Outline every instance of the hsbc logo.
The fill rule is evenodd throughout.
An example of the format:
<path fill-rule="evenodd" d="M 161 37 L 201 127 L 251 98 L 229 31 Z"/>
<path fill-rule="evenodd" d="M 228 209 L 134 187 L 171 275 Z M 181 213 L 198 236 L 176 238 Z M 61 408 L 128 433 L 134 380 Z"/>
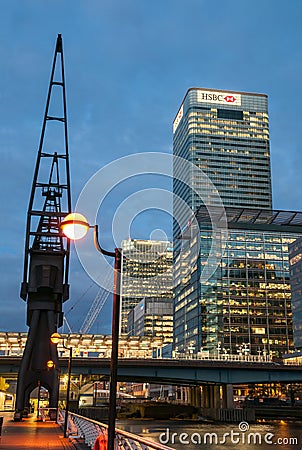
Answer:
<path fill-rule="evenodd" d="M 232 105 L 241 105 L 241 96 L 240 94 L 236 94 L 221 92 L 217 92 L 197 90 L 197 101 L 202 102 L 212 103 L 216 103 Z"/>
<path fill-rule="evenodd" d="M 224 99 L 227 103 L 232 103 L 236 101 L 236 98 L 234 96 L 230 95 L 231 96 L 225 96 Z"/>

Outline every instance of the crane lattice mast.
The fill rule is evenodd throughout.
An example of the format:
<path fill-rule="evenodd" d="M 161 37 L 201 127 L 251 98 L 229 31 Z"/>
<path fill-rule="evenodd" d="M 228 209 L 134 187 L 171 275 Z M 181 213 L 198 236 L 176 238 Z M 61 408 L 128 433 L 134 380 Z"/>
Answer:
<path fill-rule="evenodd" d="M 113 290 L 113 284 L 111 280 L 112 278 L 112 268 L 108 268 L 105 276 L 104 285 L 106 288 L 101 287 L 97 293 L 88 312 L 80 329 L 80 333 L 88 333 L 95 322 L 107 300 L 109 295 Z"/>
<path fill-rule="evenodd" d="M 23 280 L 21 286 L 21 298 L 27 302 L 27 324 L 29 328 L 28 337 L 19 372 L 17 390 L 15 420 L 20 420 L 27 411 L 31 391 L 38 386 L 44 386 L 49 392 L 49 406 L 56 409 L 58 400 L 58 373 L 59 367 L 56 347 L 50 343 L 50 337 L 63 322 L 62 303 L 68 299 L 69 295 L 68 275 L 69 263 L 69 243 L 62 239 L 60 228 L 60 223 L 63 217 L 71 211 L 71 199 L 67 123 L 67 115 L 64 66 L 62 39 L 60 33 L 57 38 L 40 140 L 28 208 L 25 247 Z M 54 364 L 53 370 L 47 370 L 47 363 L 51 359 Z"/>

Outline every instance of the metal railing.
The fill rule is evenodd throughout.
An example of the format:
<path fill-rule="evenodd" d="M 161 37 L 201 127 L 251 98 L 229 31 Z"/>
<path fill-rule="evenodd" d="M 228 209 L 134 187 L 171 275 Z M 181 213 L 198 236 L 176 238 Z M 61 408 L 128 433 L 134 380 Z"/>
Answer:
<path fill-rule="evenodd" d="M 92 449 L 98 437 L 102 435 L 106 441 L 107 437 L 107 432 L 108 426 L 100 422 L 69 412 L 68 415 L 67 434 L 69 438 L 78 439 L 82 438 L 87 445 Z M 142 437 L 116 428 L 116 450 L 175 450 L 172 448 L 149 440 Z M 58 422 L 61 426 L 64 424 L 65 414 L 64 410 L 58 409 Z"/>
<path fill-rule="evenodd" d="M 263 363 L 272 362 L 272 357 L 269 355 L 260 355 L 238 354 L 219 354 L 203 355 L 200 353 L 195 353 L 191 354 L 174 352 L 173 357 L 163 356 L 156 356 L 152 355 L 142 356 L 130 356 L 126 355 L 122 356 L 119 356 L 119 360 L 136 360 L 140 361 L 149 360 L 170 360 L 172 361 L 176 359 L 179 360 L 193 360 L 216 361 L 258 362 Z M 0 350 L 0 359 L 4 359 L 3 360 L 11 358 L 17 361 L 21 358 L 22 354 L 1 354 Z M 78 359 L 95 360 L 96 358 L 94 355 L 93 357 L 87 356 L 75 356 L 74 360 Z M 292 365 L 302 365 L 301 361 L 300 363 L 292 363 Z M 97 358 L 103 358 L 100 354 Z"/>
<path fill-rule="evenodd" d="M 38 419 L 41 419 L 44 423 L 47 419 L 47 417 L 51 417 L 51 416 L 55 417 L 51 420 L 55 420 L 57 413 L 57 408 L 43 407 L 39 407 L 38 410 Z"/>
<path fill-rule="evenodd" d="M 183 359 L 192 360 L 217 361 L 243 362 L 254 362 L 265 363 L 273 361 L 270 355 L 261 355 L 239 354 L 218 353 L 214 354 L 204 354 L 201 352 L 191 354 L 183 353 L 175 353 L 174 356 L 179 360 L 185 360 Z"/>

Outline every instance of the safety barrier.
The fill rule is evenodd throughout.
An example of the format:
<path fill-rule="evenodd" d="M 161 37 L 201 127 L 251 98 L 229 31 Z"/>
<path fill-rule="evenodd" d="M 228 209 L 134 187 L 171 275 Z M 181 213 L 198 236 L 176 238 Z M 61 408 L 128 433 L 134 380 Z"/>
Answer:
<path fill-rule="evenodd" d="M 99 450 L 106 447 L 108 425 L 84 417 L 70 412 L 68 414 L 67 433 L 70 438 L 77 439 L 82 438 L 87 445 L 92 449 Z M 142 437 L 122 430 L 116 429 L 116 450 L 173 450 L 172 448 L 149 440 Z M 58 422 L 61 426 L 64 424 L 65 414 L 65 410 L 58 410 Z"/>
<path fill-rule="evenodd" d="M 221 409 L 211 408 L 203 408 L 202 413 L 203 417 L 209 418 L 217 422 L 217 421 L 227 423 L 238 423 L 244 421 L 251 423 L 255 422 L 255 408 L 242 408 L 244 409 L 236 408 Z"/>

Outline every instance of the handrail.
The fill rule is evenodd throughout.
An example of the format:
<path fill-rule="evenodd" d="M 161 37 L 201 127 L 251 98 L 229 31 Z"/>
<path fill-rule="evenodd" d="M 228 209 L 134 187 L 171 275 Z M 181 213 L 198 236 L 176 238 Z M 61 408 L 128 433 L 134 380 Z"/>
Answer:
<path fill-rule="evenodd" d="M 242 362 L 265 363 L 269 363 L 273 362 L 272 358 L 268 354 L 267 356 L 249 355 L 232 355 L 226 354 L 206 356 L 198 354 L 193 354 L 189 355 L 184 353 L 177 353 L 172 357 L 156 357 L 150 356 L 146 357 L 138 356 L 119 356 L 119 361 L 124 361 L 139 360 L 139 362 L 147 360 L 148 361 L 153 361 L 157 360 L 162 361 L 173 361 L 177 360 L 180 361 L 193 360 L 209 362 L 213 361 L 234 362 Z M 0 354 L 0 360 L 6 360 L 10 362 L 18 362 L 21 360 L 22 354 L 18 355 L 11 355 L 7 354 L 3 355 Z M 91 360 L 94 362 L 100 357 L 82 356 L 73 356 L 74 360 L 88 361 Z M 69 359 L 64 356 L 60 356 L 60 361 L 66 361 Z M 292 365 L 302 365 L 302 362 L 298 363 L 296 362 Z M 107 357 L 102 359 L 109 362 L 109 358 Z"/>
<path fill-rule="evenodd" d="M 57 408 L 51 407 L 39 407 L 38 410 L 38 418 L 41 418 L 42 421 L 45 422 L 47 414 L 47 413 L 51 412 L 49 411 L 55 412 L 55 416 L 56 416 L 57 410 Z"/>
<path fill-rule="evenodd" d="M 100 422 L 79 415 L 74 413 L 68 412 L 68 419 L 67 432 L 69 437 L 76 439 L 83 438 L 86 444 L 92 449 L 93 449 L 96 440 L 101 434 L 107 439 L 107 434 L 108 426 Z M 151 441 L 142 437 L 116 428 L 116 433 L 117 449 L 124 450 L 174 450 L 173 448 L 165 446 L 165 445 Z M 58 422 L 61 426 L 64 422 L 65 414 L 64 410 L 58 409 Z"/>

